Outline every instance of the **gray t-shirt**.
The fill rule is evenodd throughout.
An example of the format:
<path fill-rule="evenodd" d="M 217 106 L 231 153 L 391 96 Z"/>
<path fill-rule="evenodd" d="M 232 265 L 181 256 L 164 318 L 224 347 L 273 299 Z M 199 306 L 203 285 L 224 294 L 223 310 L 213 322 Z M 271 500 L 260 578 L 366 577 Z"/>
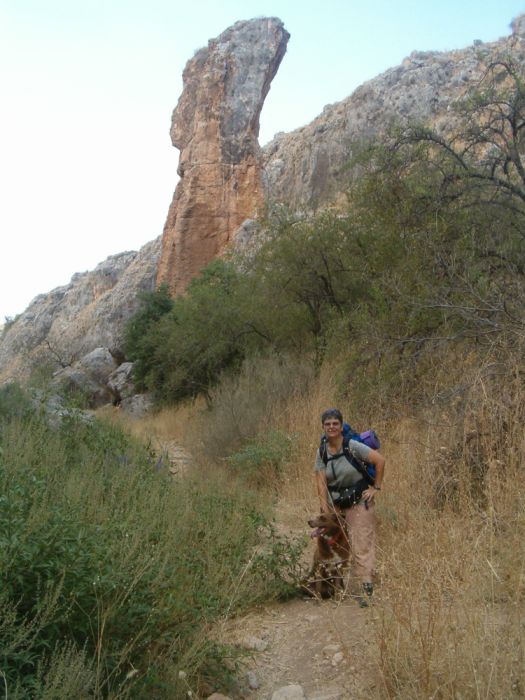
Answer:
<path fill-rule="evenodd" d="M 321 457 L 318 448 L 314 468 L 316 472 L 326 470 L 327 484 L 334 490 L 338 492 L 338 490 L 351 487 L 363 478 L 362 474 L 348 461 L 346 457 L 342 454 L 334 459 L 329 459 L 328 463 L 326 466 Z M 349 450 L 353 456 L 363 462 L 367 462 L 371 448 L 355 440 L 349 440 Z M 327 444 L 327 453 L 328 457 L 334 456 Z M 338 493 L 335 494 L 336 498 Z"/>

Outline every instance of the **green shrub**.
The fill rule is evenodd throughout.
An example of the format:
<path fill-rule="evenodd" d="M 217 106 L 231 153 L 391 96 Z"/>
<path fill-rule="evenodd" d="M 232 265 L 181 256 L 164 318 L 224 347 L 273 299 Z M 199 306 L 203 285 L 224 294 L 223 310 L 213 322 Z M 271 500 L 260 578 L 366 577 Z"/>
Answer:
<path fill-rule="evenodd" d="M 297 437 L 275 430 L 251 440 L 239 451 L 231 455 L 228 459 L 229 464 L 240 477 L 251 485 L 258 488 L 269 488 L 273 490 L 278 490 L 282 480 L 284 467 L 292 454 L 294 443 Z"/>
<path fill-rule="evenodd" d="M 207 626 L 220 617 L 275 596 L 286 595 L 293 589 L 300 547 L 279 539 L 255 496 L 217 478 L 174 480 L 162 469 L 154 469 L 155 457 L 114 427 L 98 422 L 86 425 L 71 418 L 52 430 L 41 416 L 4 416 L 0 423 L 0 587 L 3 597 L 0 618 L 0 663 L 11 697 L 81 697 L 80 686 L 95 697 L 184 697 L 187 690 L 172 669 L 186 670 L 186 681 L 195 689 L 198 679 L 225 669 L 222 659 L 233 650 L 222 650 L 206 637 Z M 54 696 L 50 689 L 59 685 L 68 665 L 77 688 Z"/>
<path fill-rule="evenodd" d="M 134 362 L 133 372 L 135 381 L 139 389 L 147 389 L 146 378 L 158 340 L 156 333 L 156 323 L 173 308 L 173 302 L 166 286 L 162 284 L 160 288 L 150 293 L 142 293 L 139 297 L 140 303 L 139 308 L 126 325 L 124 335 L 124 344 L 127 357 Z"/>
<path fill-rule="evenodd" d="M 144 326 L 142 311 L 129 322 L 126 354 L 137 363 L 136 376 L 140 386 L 151 390 L 161 402 L 171 402 L 201 394 L 210 399 L 211 391 L 226 372 L 238 373 L 246 357 L 272 352 L 284 354 L 312 354 L 319 364 L 323 357 L 327 334 L 335 318 L 343 319 L 347 310 L 369 297 L 369 287 L 366 242 L 356 229 L 356 222 L 350 217 L 340 217 L 334 213 L 326 213 L 311 221 L 270 223 L 267 240 L 253 259 L 215 260 L 190 285 L 185 295 L 177 298 L 168 312 Z M 145 332 L 137 339 L 132 332 L 137 323 Z"/>
<path fill-rule="evenodd" d="M 245 296 L 241 289 L 243 278 L 232 265 L 223 260 L 216 260 L 205 269 L 200 277 L 193 280 L 186 294 L 172 302 L 171 309 L 160 317 L 150 314 L 148 323 L 144 325 L 143 316 L 149 313 L 146 308 L 130 320 L 126 333 L 126 353 L 136 364 L 134 371 L 140 387 L 150 389 L 160 402 L 173 402 L 184 397 L 207 394 L 222 372 L 226 369 L 238 366 L 242 361 L 253 330 L 247 327 L 244 321 L 242 300 Z M 138 337 L 134 336 L 137 325 L 143 329 Z"/>
<path fill-rule="evenodd" d="M 33 410 L 30 398 L 17 382 L 12 382 L 0 387 L 0 421 L 8 419 L 15 416 L 20 417 L 30 414 Z"/>

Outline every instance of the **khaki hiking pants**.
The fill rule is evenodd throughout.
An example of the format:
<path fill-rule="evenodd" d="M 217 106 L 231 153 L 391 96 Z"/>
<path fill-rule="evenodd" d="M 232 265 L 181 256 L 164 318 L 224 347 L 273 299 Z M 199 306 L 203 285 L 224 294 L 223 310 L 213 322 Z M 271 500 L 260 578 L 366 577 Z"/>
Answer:
<path fill-rule="evenodd" d="M 363 583 L 372 582 L 372 578 L 375 566 L 375 539 L 376 521 L 375 508 L 374 504 L 369 504 L 367 509 L 362 501 L 361 503 L 345 510 L 344 515 L 347 524 L 353 557 L 353 572 L 356 578 Z"/>

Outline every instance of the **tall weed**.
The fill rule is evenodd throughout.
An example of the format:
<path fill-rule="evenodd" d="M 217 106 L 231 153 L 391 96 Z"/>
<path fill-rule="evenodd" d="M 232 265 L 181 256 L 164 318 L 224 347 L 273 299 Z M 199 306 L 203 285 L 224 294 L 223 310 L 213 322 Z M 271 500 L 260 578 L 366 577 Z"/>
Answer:
<path fill-rule="evenodd" d="M 268 489 L 278 493 L 282 485 L 285 464 L 289 460 L 292 453 L 296 436 L 287 434 L 281 431 L 272 431 L 250 441 L 240 450 L 232 454 L 228 459 L 228 463 L 241 480 L 258 489 Z"/>

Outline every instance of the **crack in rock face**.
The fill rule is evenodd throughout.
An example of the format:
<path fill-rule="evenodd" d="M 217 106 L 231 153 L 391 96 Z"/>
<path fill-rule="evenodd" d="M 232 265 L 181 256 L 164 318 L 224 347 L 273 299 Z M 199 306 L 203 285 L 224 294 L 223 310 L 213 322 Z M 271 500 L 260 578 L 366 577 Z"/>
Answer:
<path fill-rule="evenodd" d="M 289 35 L 278 18 L 260 18 L 236 23 L 198 52 L 188 61 L 183 74 L 183 91 L 173 115 L 171 133 L 172 143 L 181 151 L 178 169 L 180 177 L 164 228 L 157 280 L 158 284 L 166 283 L 173 295 L 183 292 L 192 278 L 215 257 L 223 252 L 237 230 L 245 220 L 254 216 L 264 203 L 261 154 L 258 141 L 260 113 L 271 84 L 286 50 Z"/>

